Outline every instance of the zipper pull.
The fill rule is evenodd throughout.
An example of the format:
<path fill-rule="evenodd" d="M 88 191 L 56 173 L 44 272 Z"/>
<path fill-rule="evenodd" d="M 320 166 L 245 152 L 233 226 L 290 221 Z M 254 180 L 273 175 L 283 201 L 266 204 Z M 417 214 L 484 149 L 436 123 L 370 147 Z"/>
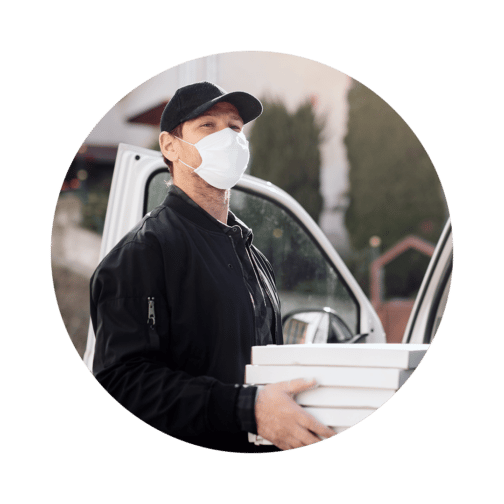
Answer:
<path fill-rule="evenodd" d="M 152 328 L 155 324 L 155 320 L 154 301 L 154 297 L 148 297 L 148 318 L 147 322 Z"/>

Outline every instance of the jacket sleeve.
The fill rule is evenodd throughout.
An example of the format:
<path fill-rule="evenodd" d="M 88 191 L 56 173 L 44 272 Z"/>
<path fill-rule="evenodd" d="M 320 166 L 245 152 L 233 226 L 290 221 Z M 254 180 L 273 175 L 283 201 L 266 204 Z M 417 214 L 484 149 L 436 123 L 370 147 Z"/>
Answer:
<path fill-rule="evenodd" d="M 91 279 L 91 316 L 96 339 L 93 373 L 102 386 L 124 407 L 147 423 L 168 434 L 185 438 L 218 431 L 235 432 L 240 431 L 240 424 L 236 417 L 235 408 L 240 389 L 239 385 L 222 383 L 212 377 L 191 375 L 168 364 L 170 360 L 166 342 L 170 339 L 169 328 L 170 309 L 166 304 L 162 256 L 159 250 L 143 243 L 130 241 L 115 249 L 102 261 Z M 155 324 L 149 323 L 149 302 L 153 298 L 155 303 Z"/>

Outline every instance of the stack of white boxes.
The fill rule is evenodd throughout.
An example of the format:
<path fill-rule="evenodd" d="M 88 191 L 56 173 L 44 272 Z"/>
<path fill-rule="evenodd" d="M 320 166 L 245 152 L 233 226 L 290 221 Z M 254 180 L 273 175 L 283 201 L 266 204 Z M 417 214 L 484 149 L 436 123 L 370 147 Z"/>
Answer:
<path fill-rule="evenodd" d="M 297 345 L 278 345 L 257 346 L 252 348 L 251 365 L 246 365 L 245 376 L 245 384 L 262 385 L 301 378 L 315 378 L 319 387 L 300 393 L 294 399 L 323 424 L 331 427 L 338 433 L 354 425 L 365 418 L 387 401 L 403 384 L 417 366 L 430 345 L 424 344 L 316 344 Z M 249 441 L 258 444 L 272 444 L 258 435 L 249 433 Z"/>

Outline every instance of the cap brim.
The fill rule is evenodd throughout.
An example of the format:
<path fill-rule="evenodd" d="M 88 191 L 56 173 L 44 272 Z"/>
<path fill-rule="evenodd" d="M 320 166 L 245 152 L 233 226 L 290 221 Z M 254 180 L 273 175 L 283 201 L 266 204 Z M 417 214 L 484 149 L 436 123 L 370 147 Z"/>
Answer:
<path fill-rule="evenodd" d="M 236 107 L 245 125 L 246 124 L 260 116 L 263 110 L 261 102 L 252 95 L 245 92 L 238 91 L 236 92 L 231 92 L 215 98 L 199 106 L 184 118 L 181 123 L 198 117 L 217 103 L 222 102 L 226 102 L 230 103 Z"/>

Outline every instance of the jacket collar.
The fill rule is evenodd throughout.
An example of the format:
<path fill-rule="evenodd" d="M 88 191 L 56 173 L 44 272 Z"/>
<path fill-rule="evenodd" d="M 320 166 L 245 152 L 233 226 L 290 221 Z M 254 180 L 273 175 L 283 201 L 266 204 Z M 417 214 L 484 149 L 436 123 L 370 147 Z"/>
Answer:
<path fill-rule="evenodd" d="M 249 246 L 252 242 L 253 236 L 252 230 L 248 227 L 229 210 L 228 217 L 227 226 L 221 223 L 202 208 L 187 195 L 184 191 L 172 183 L 168 189 L 168 193 L 162 205 L 167 207 L 175 211 L 196 224 L 210 231 L 227 233 L 234 226 L 239 226 L 242 230 L 242 235 Z"/>

